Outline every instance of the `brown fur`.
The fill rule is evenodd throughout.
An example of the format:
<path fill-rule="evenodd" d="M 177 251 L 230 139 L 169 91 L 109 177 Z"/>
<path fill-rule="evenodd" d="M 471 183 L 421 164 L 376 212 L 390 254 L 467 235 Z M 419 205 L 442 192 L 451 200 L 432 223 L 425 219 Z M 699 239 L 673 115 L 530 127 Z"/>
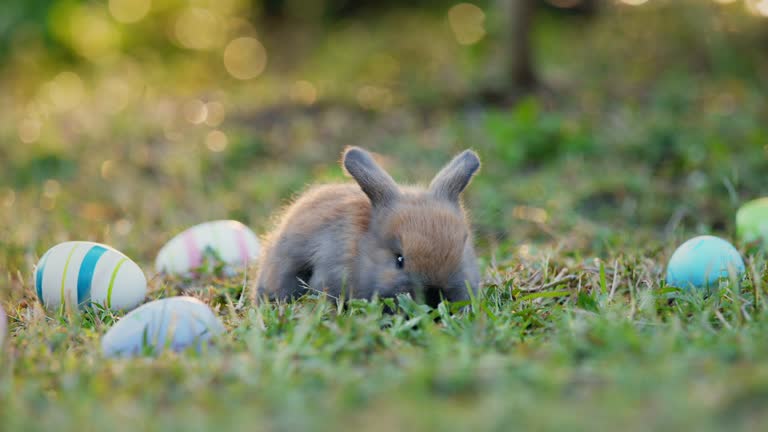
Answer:
<path fill-rule="evenodd" d="M 254 293 L 272 298 L 287 299 L 301 296 L 308 289 L 325 292 L 334 297 L 370 298 L 375 295 L 387 297 L 408 293 L 417 297 L 426 297 L 434 306 L 440 296 L 454 301 L 468 299 L 467 283 L 472 290 L 478 290 L 479 276 L 468 220 L 459 200 L 459 195 L 479 167 L 479 161 L 474 153 L 465 152 L 458 156 L 437 175 L 428 189 L 413 187 L 401 188 L 376 164 L 368 153 L 352 147 L 344 155 L 343 165 L 359 184 L 337 184 L 312 187 L 298 198 L 286 211 L 277 227 L 265 240 Z M 395 259 L 399 253 L 406 259 L 401 269 Z"/>
<path fill-rule="evenodd" d="M 393 213 L 386 228 L 387 232 L 396 232 L 403 246 L 404 255 L 409 257 L 409 263 L 430 279 L 442 284 L 448 282 L 440 279 L 444 276 L 450 276 L 453 270 L 459 267 L 462 256 L 462 247 L 468 235 L 465 218 L 451 206 L 425 199 L 419 192 L 404 199 L 404 203 Z"/>

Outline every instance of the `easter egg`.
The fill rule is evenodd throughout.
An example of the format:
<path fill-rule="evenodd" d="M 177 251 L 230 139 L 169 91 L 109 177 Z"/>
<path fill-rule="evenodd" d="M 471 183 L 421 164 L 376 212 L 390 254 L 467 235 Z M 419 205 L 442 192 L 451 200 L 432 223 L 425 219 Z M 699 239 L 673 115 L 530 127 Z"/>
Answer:
<path fill-rule="evenodd" d="M 95 303 L 115 311 L 131 309 L 143 301 L 147 290 L 147 282 L 144 274 L 137 264 L 120 252 L 108 246 L 96 243 L 83 241 L 72 241 L 59 244 L 48 250 L 39 261 L 34 272 L 34 286 L 39 300 L 47 309 L 55 309 L 64 304 L 75 306 Z"/>
<path fill-rule="evenodd" d="M 700 236 L 691 239 L 682 244 L 673 254 L 668 264 L 666 279 L 667 285 L 682 288 L 700 288 L 715 287 L 720 279 L 732 277 L 740 278 L 746 269 L 744 263 L 737 249 L 727 241 L 713 236 Z"/>
<path fill-rule="evenodd" d="M 102 351 L 106 357 L 120 357 L 140 355 L 144 353 L 156 354 L 167 348 L 177 352 L 192 347 L 199 350 L 215 336 L 224 332 L 224 327 L 208 306 L 202 302 L 192 297 L 173 297 L 158 300 L 145 304 L 127 314 L 108 330 L 102 340 Z"/>
<path fill-rule="evenodd" d="M 192 227 L 177 235 L 161 248 L 156 259 L 156 269 L 160 272 L 177 275 L 190 276 L 202 265 L 205 256 L 212 256 L 226 264 L 225 271 L 231 274 L 237 269 L 244 269 L 258 257 L 260 247 L 257 236 L 247 227 L 238 221 L 230 220 L 220 220 L 200 224 Z"/>
<path fill-rule="evenodd" d="M 753 244 L 761 246 L 768 249 L 768 198 L 761 198 L 744 204 L 738 211 L 736 215 L 736 222 L 737 234 L 740 240 L 746 244 Z"/>

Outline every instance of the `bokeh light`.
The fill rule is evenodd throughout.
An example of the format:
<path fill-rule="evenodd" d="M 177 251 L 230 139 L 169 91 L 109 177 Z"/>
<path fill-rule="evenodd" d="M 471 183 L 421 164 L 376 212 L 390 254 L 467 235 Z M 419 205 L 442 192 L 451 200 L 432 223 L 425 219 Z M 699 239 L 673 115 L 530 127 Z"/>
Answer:
<path fill-rule="evenodd" d="M 317 99 L 317 90 L 313 84 L 307 81 L 301 80 L 296 82 L 291 86 L 290 96 L 291 100 L 296 103 L 309 106 L 315 103 Z"/>
<path fill-rule="evenodd" d="M 207 102 L 206 107 L 207 115 L 205 120 L 205 124 L 212 127 L 216 127 L 220 125 L 224 120 L 226 115 L 226 110 L 223 104 L 217 101 Z"/>
<path fill-rule="evenodd" d="M 184 104 L 183 109 L 183 113 L 185 118 L 189 123 L 196 124 L 200 124 L 206 121 L 207 115 L 207 105 L 200 100 L 195 99 L 188 102 Z"/>
<path fill-rule="evenodd" d="M 255 78 L 263 72 L 267 63 L 267 54 L 265 49 L 261 43 L 256 39 L 251 37 L 240 37 L 229 42 L 224 51 L 223 58 L 224 64 L 230 75 L 237 79 L 244 80 Z"/>
<path fill-rule="evenodd" d="M 223 38 L 224 30 L 222 19 L 207 9 L 196 7 L 191 7 L 181 12 L 178 17 L 175 26 L 175 35 L 177 40 L 183 47 L 198 50 L 208 50 L 218 46 Z"/>
<path fill-rule="evenodd" d="M 115 224 L 115 233 L 120 236 L 125 236 L 129 234 L 132 230 L 133 224 L 130 220 L 124 218 L 119 220 Z"/>
<path fill-rule="evenodd" d="M 79 75 L 69 71 L 65 71 L 60 73 L 50 82 L 46 86 L 50 100 L 54 107 L 61 111 L 67 111 L 76 107 L 81 103 L 84 96 L 84 85 Z"/>
<path fill-rule="evenodd" d="M 215 152 L 221 152 L 225 150 L 228 144 L 228 139 L 225 133 L 219 130 L 213 130 L 207 134 L 205 141 L 206 146 L 210 151 Z"/>
<path fill-rule="evenodd" d="M 33 143 L 37 141 L 40 137 L 42 124 L 38 120 L 30 118 L 26 118 L 19 123 L 18 130 L 18 135 L 20 140 L 24 143 Z"/>
<path fill-rule="evenodd" d="M 43 187 L 43 193 L 45 197 L 54 198 L 60 193 L 61 187 L 60 183 L 56 180 L 52 179 L 45 180 Z"/>
<path fill-rule="evenodd" d="M 647 3 L 648 0 L 621 0 L 622 3 L 632 6 L 638 6 Z"/>
<path fill-rule="evenodd" d="M 768 17 L 768 0 L 746 0 L 746 5 L 747 9 L 751 14 L 761 16 Z"/>
<path fill-rule="evenodd" d="M 470 3 L 460 3 L 450 8 L 448 12 L 448 17 L 450 26 L 458 43 L 462 45 L 471 45 L 481 41 L 486 34 L 484 26 L 485 14 L 482 9 L 475 5 Z"/>
<path fill-rule="evenodd" d="M 74 9 L 69 17 L 69 24 L 68 33 L 73 49 L 82 56 L 93 61 L 98 61 L 110 55 L 115 53 L 121 42 L 120 34 L 113 24 L 103 8 L 94 6 L 83 6 Z"/>
<path fill-rule="evenodd" d="M 109 0 L 109 9 L 110 13 L 116 21 L 123 23 L 134 23 L 143 19 L 149 11 L 151 7 L 151 0 Z"/>
<path fill-rule="evenodd" d="M 143 84 L 139 75 L 122 76 L 115 74 L 110 74 L 99 81 L 96 88 L 95 94 L 99 102 L 99 106 L 109 113 L 113 114 L 121 111 L 141 96 Z"/>

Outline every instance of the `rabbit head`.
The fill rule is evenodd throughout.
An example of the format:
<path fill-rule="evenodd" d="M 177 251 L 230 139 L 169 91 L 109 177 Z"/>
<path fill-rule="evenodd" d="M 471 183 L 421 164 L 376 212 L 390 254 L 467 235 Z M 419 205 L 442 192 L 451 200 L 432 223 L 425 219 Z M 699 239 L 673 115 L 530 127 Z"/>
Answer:
<path fill-rule="evenodd" d="M 452 301 L 469 300 L 469 290 L 476 292 L 480 279 L 470 226 L 459 197 L 480 167 L 480 160 L 474 151 L 467 150 L 458 155 L 437 174 L 427 188 L 399 187 L 388 173 L 377 164 L 369 153 L 359 148 L 351 147 L 346 150 L 343 157 L 343 166 L 371 201 L 371 215 L 367 229 L 359 245 L 356 273 L 351 275 L 357 281 L 354 285 L 359 289 L 385 297 L 407 293 L 435 307 L 442 298 Z"/>

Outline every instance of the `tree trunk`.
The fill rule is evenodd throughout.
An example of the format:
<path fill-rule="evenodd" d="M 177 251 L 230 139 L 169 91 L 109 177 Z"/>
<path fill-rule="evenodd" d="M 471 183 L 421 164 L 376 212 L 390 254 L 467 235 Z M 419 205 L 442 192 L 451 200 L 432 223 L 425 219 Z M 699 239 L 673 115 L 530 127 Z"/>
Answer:
<path fill-rule="evenodd" d="M 531 34 L 533 27 L 533 20 L 538 0 L 495 0 L 492 5 L 494 21 L 490 23 L 491 27 L 492 43 L 491 54 L 486 63 L 485 77 L 479 90 L 479 97 L 482 102 L 495 105 L 511 105 L 523 95 L 534 90 L 539 83 L 535 70 L 531 42 Z"/>
<path fill-rule="evenodd" d="M 506 24 L 502 30 L 502 43 L 504 47 L 504 72 L 506 83 L 506 92 L 513 93 L 529 90 L 536 86 L 537 80 L 533 64 L 531 41 L 531 34 L 536 5 L 536 0 L 497 0 L 501 5 L 505 17 Z"/>

